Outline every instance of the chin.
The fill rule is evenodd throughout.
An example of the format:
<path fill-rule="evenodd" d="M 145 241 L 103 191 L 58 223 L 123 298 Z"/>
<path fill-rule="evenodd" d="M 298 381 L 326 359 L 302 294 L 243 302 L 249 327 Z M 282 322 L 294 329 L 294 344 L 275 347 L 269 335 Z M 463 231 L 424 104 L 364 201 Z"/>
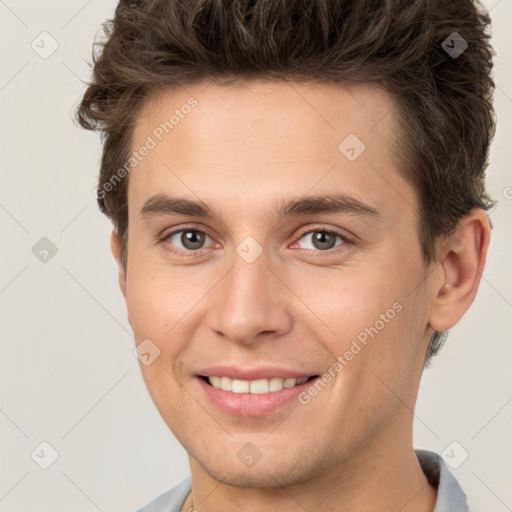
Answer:
<path fill-rule="evenodd" d="M 231 460 L 226 460 L 224 464 L 215 464 L 205 465 L 202 461 L 198 461 L 205 471 L 215 480 L 224 484 L 236 487 L 247 488 L 279 488 L 303 483 L 309 480 L 318 474 L 315 470 L 310 460 L 306 465 L 303 460 L 297 463 L 287 463 L 283 461 L 264 461 L 263 458 L 250 468 L 245 467 L 236 460 L 236 464 Z"/>

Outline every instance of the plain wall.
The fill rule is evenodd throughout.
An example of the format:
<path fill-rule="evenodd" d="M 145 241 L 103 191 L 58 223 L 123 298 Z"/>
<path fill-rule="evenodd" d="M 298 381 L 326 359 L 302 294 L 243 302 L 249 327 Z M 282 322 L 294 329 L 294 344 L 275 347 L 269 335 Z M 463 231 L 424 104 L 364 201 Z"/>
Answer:
<path fill-rule="evenodd" d="M 1 66 L 0 71 L 0 223 L 2 246 L 0 253 L 0 340 L 1 346 L 0 409 L 0 511 L 132 511 L 189 476 L 187 454 L 168 430 L 146 391 L 133 350 L 134 344 L 109 247 L 110 223 L 99 213 L 92 189 L 98 174 L 101 151 L 99 136 L 77 128 L 70 118 L 84 88 L 80 80 L 89 78 L 92 42 L 101 25 L 112 13 L 116 2 L 101 0 L 9 0 L 0 3 Z M 415 446 L 440 453 L 455 440 L 470 456 L 454 473 L 477 510 L 499 512 L 512 509 L 511 430 L 512 423 L 511 326 L 512 311 L 511 240 L 512 201 L 510 153 L 512 133 L 512 3 L 508 0 L 484 2 L 493 17 L 493 40 L 497 52 L 495 72 L 498 126 L 489 161 L 488 190 L 500 202 L 490 215 L 494 226 L 486 267 L 476 301 L 458 325 L 451 330 L 446 346 L 423 376 L 416 412 Z M 58 459 L 47 469 L 43 469 L 30 457 L 44 440 L 58 451 Z M 41 262 L 31 250 L 45 236 L 59 251 L 46 263 Z M 59 43 L 55 52 L 45 60 L 30 47 L 34 39 L 42 51 L 50 51 L 52 42 L 43 30 Z"/>

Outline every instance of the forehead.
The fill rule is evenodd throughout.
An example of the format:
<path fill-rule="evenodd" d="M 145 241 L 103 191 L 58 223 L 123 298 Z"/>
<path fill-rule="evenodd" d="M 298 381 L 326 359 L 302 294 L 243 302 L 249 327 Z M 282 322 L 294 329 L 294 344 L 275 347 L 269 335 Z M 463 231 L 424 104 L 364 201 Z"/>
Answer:
<path fill-rule="evenodd" d="M 397 186 L 406 186 L 399 173 L 400 159 L 397 155 L 398 129 L 395 100 L 385 91 L 370 84 L 349 85 L 316 83 L 276 83 L 261 81 L 250 81 L 232 85 L 200 84 L 162 92 L 147 101 L 135 127 L 132 145 L 134 152 L 145 146 L 152 146 L 130 174 L 129 202 L 140 204 L 148 196 L 173 190 L 190 196 L 195 191 L 218 194 L 227 190 L 235 200 L 240 199 L 249 204 L 251 195 L 273 199 L 282 194 L 302 195 L 313 188 L 318 193 L 337 188 L 361 198 L 365 194 L 376 207 L 387 201 Z"/>
<path fill-rule="evenodd" d="M 388 92 L 372 84 L 346 84 L 269 82 L 252 80 L 229 85 L 218 85 L 211 83 L 204 83 L 172 90 L 162 91 L 147 100 L 138 120 L 134 135 L 134 143 L 141 142 L 146 135 L 158 129 L 161 124 L 170 121 L 170 130 L 176 139 L 184 130 L 181 124 L 186 124 L 188 130 L 194 132 L 195 141 L 200 144 L 218 144 L 230 137 L 237 140 L 239 145 L 245 139 L 247 148 L 251 146 L 250 136 L 282 136 L 289 132 L 298 142 L 308 137 L 312 147 L 319 135 L 325 136 L 329 134 L 338 138 L 349 130 L 363 138 L 379 139 L 387 136 L 388 142 L 393 142 L 392 133 L 396 131 L 395 101 Z M 193 102 L 197 106 L 189 107 Z"/>

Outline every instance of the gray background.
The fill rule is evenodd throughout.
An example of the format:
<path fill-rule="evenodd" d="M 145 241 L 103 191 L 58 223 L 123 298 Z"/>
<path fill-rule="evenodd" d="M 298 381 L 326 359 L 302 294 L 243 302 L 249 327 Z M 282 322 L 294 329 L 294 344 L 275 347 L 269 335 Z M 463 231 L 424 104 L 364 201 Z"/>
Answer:
<path fill-rule="evenodd" d="M 134 345 L 117 279 L 116 268 L 109 249 L 110 223 L 99 213 L 92 193 L 100 158 L 99 136 L 74 127 L 70 117 L 84 87 L 79 80 L 88 78 L 92 42 L 103 21 L 112 14 L 116 2 L 101 0 L 0 0 L 0 36 L 2 61 L 0 71 L 0 139 L 1 143 L 0 222 L 2 246 L 0 253 L 0 316 L 1 370 L 0 393 L 0 511 L 131 511 L 188 476 L 188 458 L 161 419 L 146 390 L 133 351 Z M 512 398 L 511 355 L 512 277 L 510 272 L 512 200 L 512 171 L 509 164 L 512 133 L 512 0 L 489 0 L 484 3 L 492 11 L 494 44 L 497 51 L 496 66 L 498 129 L 492 148 L 488 180 L 489 191 L 500 203 L 490 216 L 494 225 L 488 261 L 477 299 L 464 319 L 451 331 L 447 345 L 423 376 L 415 421 L 415 446 L 443 453 L 456 465 L 469 456 L 454 472 L 477 510 L 498 512 L 512 510 L 511 464 Z M 59 251 L 42 263 L 32 249 L 45 236 Z M 58 42 L 58 49 L 45 60 L 31 46 L 34 40 L 40 54 L 51 50 L 52 39 Z M 51 462 L 51 450 L 40 442 L 48 442 L 59 456 L 47 470 L 39 466 Z"/>

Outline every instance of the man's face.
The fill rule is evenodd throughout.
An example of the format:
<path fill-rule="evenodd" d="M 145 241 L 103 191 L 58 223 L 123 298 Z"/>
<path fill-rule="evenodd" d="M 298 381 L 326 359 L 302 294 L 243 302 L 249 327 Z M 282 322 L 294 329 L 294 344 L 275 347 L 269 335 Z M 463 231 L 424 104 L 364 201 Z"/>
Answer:
<path fill-rule="evenodd" d="M 147 387 L 162 417 L 196 463 L 215 479 L 236 485 L 269 487 L 301 482 L 368 456 L 381 446 L 396 446 L 411 435 L 412 413 L 430 332 L 428 328 L 431 284 L 425 273 L 417 228 L 418 203 L 415 191 L 400 175 L 394 143 L 398 135 L 393 100 L 387 93 L 368 85 L 346 88 L 329 85 L 250 82 L 235 86 L 200 85 L 168 93 L 148 103 L 136 127 L 132 150 L 145 145 L 151 149 L 130 173 L 128 193 L 129 213 L 128 256 L 125 297 L 137 345 L 148 338 L 160 351 L 159 358 L 141 368 Z M 211 216 L 185 209 L 161 200 L 164 196 L 199 203 L 211 210 Z M 326 196 L 345 196 L 342 209 L 324 209 L 331 201 L 303 201 Z M 222 390 L 206 382 L 206 376 L 231 377 L 240 382 L 221 379 Z M 288 389 L 295 382 L 278 380 L 294 377 L 321 377 Z M 167 135 L 160 126 L 174 114 L 173 127 Z M 302 201 L 296 208 L 283 208 L 292 201 Z"/>

